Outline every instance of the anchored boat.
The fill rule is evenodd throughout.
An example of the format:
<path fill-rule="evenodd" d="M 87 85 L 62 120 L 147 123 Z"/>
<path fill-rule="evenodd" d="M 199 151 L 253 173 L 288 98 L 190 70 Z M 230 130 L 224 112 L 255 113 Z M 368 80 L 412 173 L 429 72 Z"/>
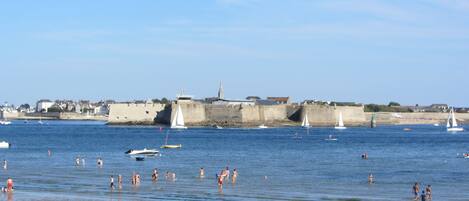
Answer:
<path fill-rule="evenodd" d="M 448 116 L 447 125 L 447 131 L 450 132 L 456 132 L 463 131 L 465 130 L 461 127 L 458 127 L 457 121 L 455 117 L 454 110 L 452 107 Z"/>
<path fill-rule="evenodd" d="M 131 149 L 126 152 L 125 153 L 129 155 L 155 155 L 159 153 L 159 151 L 155 149 L 147 149 L 145 148 L 141 150 L 135 150 Z"/>
<path fill-rule="evenodd" d="M 342 114 L 342 112 L 340 112 L 339 115 L 338 124 L 333 128 L 340 130 L 346 129 L 346 127 L 344 125 Z"/>
<path fill-rule="evenodd" d="M 178 105 L 175 116 L 174 117 L 171 123 L 171 128 L 174 129 L 187 129 L 187 128 L 184 123 L 184 119 L 180 105 L 178 103 Z"/>

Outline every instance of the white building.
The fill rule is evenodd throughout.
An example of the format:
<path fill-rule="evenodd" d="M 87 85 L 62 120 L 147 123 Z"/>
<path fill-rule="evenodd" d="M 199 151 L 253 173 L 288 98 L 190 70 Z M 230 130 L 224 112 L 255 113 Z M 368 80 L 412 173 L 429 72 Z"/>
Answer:
<path fill-rule="evenodd" d="M 45 99 L 41 100 L 39 100 L 36 105 L 36 112 L 42 112 L 44 113 L 49 111 L 47 110 L 55 104 L 55 103 L 49 100 Z"/>

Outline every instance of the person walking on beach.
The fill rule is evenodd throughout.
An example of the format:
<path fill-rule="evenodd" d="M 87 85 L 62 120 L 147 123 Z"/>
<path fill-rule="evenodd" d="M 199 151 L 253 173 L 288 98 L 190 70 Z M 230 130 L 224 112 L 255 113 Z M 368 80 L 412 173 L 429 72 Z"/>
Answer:
<path fill-rule="evenodd" d="M 114 186 L 114 179 L 112 174 L 110 177 L 110 188 L 112 189 L 116 188 Z"/>
<path fill-rule="evenodd" d="M 431 201 L 432 199 L 432 192 L 431 185 L 427 185 L 426 189 L 425 190 L 426 192 L 425 193 L 428 201 Z"/>
<path fill-rule="evenodd" d="M 199 171 L 199 176 L 200 178 L 204 178 L 205 176 L 204 168 L 202 166 Z"/>
<path fill-rule="evenodd" d="M 234 170 L 233 168 L 232 182 L 233 184 L 237 182 L 236 181 L 238 174 L 236 167 Z"/>
<path fill-rule="evenodd" d="M 156 167 L 153 171 L 152 176 L 152 181 L 155 182 L 158 180 L 158 170 Z"/>
<path fill-rule="evenodd" d="M 414 200 L 418 200 L 419 198 L 419 192 L 420 190 L 418 182 L 415 182 L 415 183 L 412 190 L 413 190 L 414 198 Z"/>
<path fill-rule="evenodd" d="M 3 169 L 5 169 L 6 170 L 8 166 L 7 164 L 7 160 L 4 160 L 3 163 Z"/>

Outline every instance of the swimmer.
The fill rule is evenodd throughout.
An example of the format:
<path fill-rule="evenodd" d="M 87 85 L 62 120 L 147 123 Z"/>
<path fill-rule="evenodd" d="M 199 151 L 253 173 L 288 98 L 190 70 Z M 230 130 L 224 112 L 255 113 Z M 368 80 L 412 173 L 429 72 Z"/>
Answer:
<path fill-rule="evenodd" d="M 132 185 L 135 185 L 136 183 L 136 174 L 134 171 L 132 175 L 132 180 L 131 181 Z"/>
<path fill-rule="evenodd" d="M 233 184 L 237 182 L 236 181 L 238 174 L 236 167 L 234 170 L 233 168 L 232 181 Z"/>
<path fill-rule="evenodd" d="M 432 192 L 431 185 L 427 185 L 426 190 L 425 188 L 427 199 L 428 200 L 432 200 Z"/>
<path fill-rule="evenodd" d="M 103 166 L 103 162 L 102 158 L 99 157 L 97 160 L 97 164 L 100 168 L 101 167 Z"/>
<path fill-rule="evenodd" d="M 13 188 L 14 184 L 13 186 L 13 180 L 9 177 L 8 176 L 7 183 L 7 192 L 12 192 Z"/>
<path fill-rule="evenodd" d="M 418 182 L 415 182 L 415 183 L 412 190 L 413 190 L 414 198 L 414 200 L 418 200 L 418 194 L 420 190 Z"/>
<path fill-rule="evenodd" d="M 158 169 L 155 168 L 153 171 L 152 176 L 152 181 L 154 181 L 154 182 L 158 180 Z"/>
<path fill-rule="evenodd" d="M 225 173 L 226 173 L 225 178 L 227 180 L 229 180 L 230 175 L 230 171 L 228 165 L 225 170 L 226 170 Z"/>
<path fill-rule="evenodd" d="M 78 166 L 80 166 L 80 158 L 78 157 L 76 157 L 75 161 L 75 165 Z"/>
<path fill-rule="evenodd" d="M 368 183 L 370 184 L 374 183 L 374 178 L 371 172 L 368 177 Z"/>
<path fill-rule="evenodd" d="M 199 171 L 199 176 L 200 178 L 204 178 L 205 176 L 204 169 L 202 166 Z"/>
<path fill-rule="evenodd" d="M 421 201 L 426 201 L 426 195 L 424 190 L 422 190 L 421 195 Z"/>
<path fill-rule="evenodd" d="M 114 189 L 114 179 L 112 175 L 110 177 L 110 188 L 113 189 Z"/>
<path fill-rule="evenodd" d="M 119 189 L 122 189 L 122 176 L 120 173 L 118 176 L 118 185 Z"/>

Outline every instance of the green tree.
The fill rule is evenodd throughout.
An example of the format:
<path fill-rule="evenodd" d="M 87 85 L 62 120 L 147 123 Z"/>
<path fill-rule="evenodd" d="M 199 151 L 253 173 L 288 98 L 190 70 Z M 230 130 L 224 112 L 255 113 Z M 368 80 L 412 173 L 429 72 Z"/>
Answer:
<path fill-rule="evenodd" d="M 388 107 L 394 107 L 392 106 L 396 107 L 394 106 L 400 106 L 400 104 L 396 102 L 391 101 L 388 105 Z"/>

